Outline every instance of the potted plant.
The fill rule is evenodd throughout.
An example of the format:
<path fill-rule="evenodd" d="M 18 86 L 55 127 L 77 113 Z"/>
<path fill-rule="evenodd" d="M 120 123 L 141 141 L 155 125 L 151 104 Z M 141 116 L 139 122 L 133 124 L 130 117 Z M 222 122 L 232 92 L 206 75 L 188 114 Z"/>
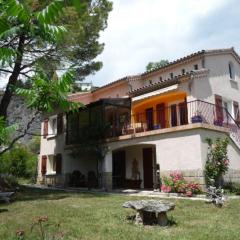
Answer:
<path fill-rule="evenodd" d="M 202 123 L 203 121 L 202 115 L 200 111 L 196 111 L 196 112 L 192 118 L 191 119 L 192 123 Z"/>
<path fill-rule="evenodd" d="M 215 119 L 217 120 L 214 120 L 214 125 L 219 126 L 223 126 L 223 120 L 219 119 Z"/>

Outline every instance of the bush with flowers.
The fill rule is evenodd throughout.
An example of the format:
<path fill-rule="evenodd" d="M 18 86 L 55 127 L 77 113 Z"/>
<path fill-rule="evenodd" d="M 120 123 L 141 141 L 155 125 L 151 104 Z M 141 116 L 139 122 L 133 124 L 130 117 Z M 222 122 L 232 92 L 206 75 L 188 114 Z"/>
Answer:
<path fill-rule="evenodd" d="M 221 185 L 222 178 L 224 174 L 228 171 L 229 165 L 229 160 L 227 154 L 227 147 L 229 142 L 228 138 L 218 138 L 214 141 L 211 139 L 207 138 L 206 141 L 208 145 L 208 151 L 207 158 L 205 166 L 205 170 L 204 170 L 206 182 L 208 186 L 212 184 L 212 181 L 214 181 L 215 186 L 218 187 Z"/>
<path fill-rule="evenodd" d="M 191 196 L 194 194 L 197 194 L 201 192 L 201 189 L 198 183 L 192 182 L 187 182 L 186 180 L 183 176 L 183 174 L 177 171 L 172 171 L 174 172 L 171 172 L 169 177 L 164 177 L 162 178 L 162 182 L 161 191 L 167 193 L 171 192 L 174 193 L 179 193 L 190 197 Z"/>

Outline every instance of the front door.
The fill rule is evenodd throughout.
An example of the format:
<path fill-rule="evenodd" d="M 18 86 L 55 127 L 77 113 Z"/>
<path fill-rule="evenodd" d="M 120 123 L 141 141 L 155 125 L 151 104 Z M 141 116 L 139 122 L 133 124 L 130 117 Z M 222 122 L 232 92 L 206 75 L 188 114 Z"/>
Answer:
<path fill-rule="evenodd" d="M 126 168 L 126 160 L 125 151 L 116 151 L 118 152 L 113 152 L 113 160 L 112 165 L 113 169 L 112 176 L 113 184 L 113 188 L 123 188 L 125 184 Z"/>
<path fill-rule="evenodd" d="M 148 189 L 152 189 L 153 187 L 153 153 L 152 148 L 144 148 L 143 151 L 143 163 L 144 181 L 144 188 Z"/>
<path fill-rule="evenodd" d="M 147 130 L 152 130 L 153 128 L 153 108 L 149 108 L 147 109 L 146 110 L 146 116 Z"/>

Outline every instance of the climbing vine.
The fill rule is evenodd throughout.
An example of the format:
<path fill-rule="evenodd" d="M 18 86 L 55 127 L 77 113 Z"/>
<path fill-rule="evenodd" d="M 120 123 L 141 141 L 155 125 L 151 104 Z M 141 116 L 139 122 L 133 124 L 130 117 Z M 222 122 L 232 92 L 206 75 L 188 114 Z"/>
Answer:
<path fill-rule="evenodd" d="M 204 169 L 206 183 L 208 186 L 213 184 L 214 181 L 215 186 L 217 186 L 221 185 L 220 180 L 224 174 L 228 171 L 229 165 L 229 161 L 227 151 L 228 144 L 229 142 L 228 138 L 217 138 L 215 141 L 207 137 L 206 141 L 208 145 L 208 151 L 207 158 L 205 166 L 205 171 Z"/>

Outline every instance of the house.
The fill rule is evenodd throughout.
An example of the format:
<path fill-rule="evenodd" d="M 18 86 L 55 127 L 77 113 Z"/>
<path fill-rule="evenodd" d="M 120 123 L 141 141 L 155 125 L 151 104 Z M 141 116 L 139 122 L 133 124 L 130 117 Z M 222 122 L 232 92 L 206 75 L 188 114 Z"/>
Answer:
<path fill-rule="evenodd" d="M 204 167 L 208 149 L 205 138 L 229 137 L 228 155 L 230 160 L 230 168 L 225 179 L 233 181 L 240 181 L 240 116 L 239 112 L 240 96 L 240 58 L 233 48 L 227 49 L 204 50 L 176 60 L 163 67 L 137 75 L 125 77 L 90 92 L 73 94 L 69 96 L 69 100 L 83 103 L 87 106 L 76 113 L 55 113 L 50 116 L 44 116 L 42 123 L 42 132 L 41 145 L 38 168 L 38 181 L 45 184 L 61 185 L 86 186 L 95 178 L 99 186 L 109 189 L 116 188 L 140 188 L 151 189 L 157 187 L 160 177 L 168 174 L 174 170 L 181 171 L 187 179 L 197 181 L 204 185 Z M 104 129 L 99 144 L 87 141 L 89 133 L 97 134 Z M 93 154 L 97 147 L 100 154 Z M 91 151 L 84 152 L 89 146 Z"/>

